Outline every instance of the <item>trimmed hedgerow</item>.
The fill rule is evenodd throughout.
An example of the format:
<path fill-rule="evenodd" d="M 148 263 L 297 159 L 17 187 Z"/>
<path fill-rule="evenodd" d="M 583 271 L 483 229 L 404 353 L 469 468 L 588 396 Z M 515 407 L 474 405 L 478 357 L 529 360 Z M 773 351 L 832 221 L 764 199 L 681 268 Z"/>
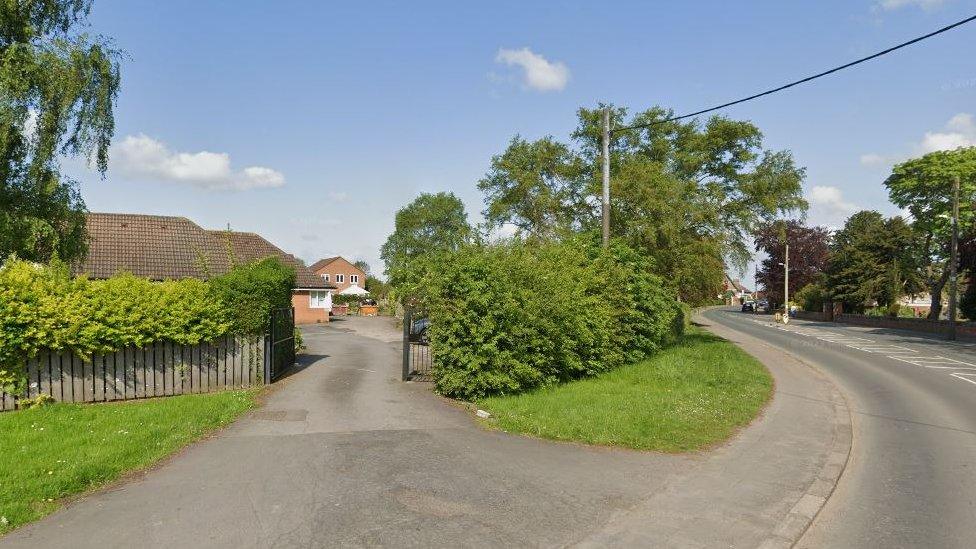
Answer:
<path fill-rule="evenodd" d="M 241 266 L 211 282 L 189 279 L 155 282 L 123 273 L 104 280 L 90 280 L 85 277 L 73 277 L 63 263 L 47 266 L 11 259 L 0 266 L 0 388 L 12 393 L 21 391 L 26 360 L 42 349 L 73 351 L 81 355 L 111 351 L 131 346 L 140 347 L 161 339 L 189 345 L 212 340 L 231 331 L 242 334 L 261 333 L 271 307 L 289 305 L 295 271 L 274 259 Z"/>
<path fill-rule="evenodd" d="M 640 256 L 620 243 L 605 251 L 579 239 L 560 243 L 528 243 L 518 240 L 495 244 L 471 244 L 450 255 L 430 275 L 422 303 L 431 321 L 430 336 L 434 360 L 433 374 L 438 392 L 452 397 L 470 399 L 499 394 L 511 394 L 592 375 L 647 357 L 680 333 L 674 320 L 681 315 L 673 294 L 647 268 Z"/>
<path fill-rule="evenodd" d="M 231 324 L 231 331 L 240 334 L 257 334 L 265 332 L 271 309 L 291 306 L 292 290 L 295 286 L 295 269 L 273 257 L 261 260 L 236 266 L 227 274 L 213 278 L 210 282 L 215 293 L 224 305 Z"/>

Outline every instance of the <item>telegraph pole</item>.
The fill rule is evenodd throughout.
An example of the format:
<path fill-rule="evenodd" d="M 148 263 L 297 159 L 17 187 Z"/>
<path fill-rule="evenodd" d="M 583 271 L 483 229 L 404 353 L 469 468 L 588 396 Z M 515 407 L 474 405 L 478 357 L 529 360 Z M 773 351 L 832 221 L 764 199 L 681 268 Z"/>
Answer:
<path fill-rule="evenodd" d="M 784 261 L 777 264 L 784 267 L 784 309 L 782 317 L 781 317 L 784 324 L 789 323 L 789 298 L 788 300 L 789 292 L 789 247 L 788 242 L 784 242 L 785 248 Z"/>
<path fill-rule="evenodd" d="M 610 157 L 609 153 L 610 137 L 610 107 L 605 107 L 603 112 L 602 123 L 602 241 L 604 249 L 609 246 L 610 230 Z"/>
<path fill-rule="evenodd" d="M 952 340 L 956 340 L 956 320 L 958 287 L 958 275 L 957 271 L 958 255 L 958 236 L 959 214 L 959 189 L 960 185 L 959 176 L 956 176 L 953 183 L 952 224 L 950 258 L 950 284 L 949 293 L 948 328 L 947 339 Z"/>

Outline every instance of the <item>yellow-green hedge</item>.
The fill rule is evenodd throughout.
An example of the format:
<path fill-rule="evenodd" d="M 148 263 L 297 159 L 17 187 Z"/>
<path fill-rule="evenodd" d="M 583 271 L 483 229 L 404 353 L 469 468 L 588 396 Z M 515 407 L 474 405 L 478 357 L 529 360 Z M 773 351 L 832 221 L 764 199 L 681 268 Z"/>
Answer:
<path fill-rule="evenodd" d="M 271 306 L 289 306 L 295 271 L 273 259 L 240 266 L 210 282 L 194 279 L 154 282 L 125 273 L 103 280 L 73 277 L 64 265 L 45 266 L 11 258 L 0 267 L 0 387 L 9 393 L 21 390 L 26 360 L 42 349 L 67 350 L 82 354 L 111 351 L 131 346 L 139 347 L 161 340 L 190 345 L 212 340 L 232 330 L 238 333 L 257 333 L 262 330 Z"/>

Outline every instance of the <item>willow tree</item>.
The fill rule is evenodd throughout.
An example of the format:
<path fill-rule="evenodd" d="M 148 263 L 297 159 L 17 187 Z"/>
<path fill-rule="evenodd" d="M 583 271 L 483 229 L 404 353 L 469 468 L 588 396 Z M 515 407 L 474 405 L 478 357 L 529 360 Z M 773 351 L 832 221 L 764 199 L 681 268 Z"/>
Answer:
<path fill-rule="evenodd" d="M 61 172 L 61 160 L 67 156 L 83 157 L 103 175 L 107 169 L 109 145 L 114 132 L 113 110 L 120 84 L 118 54 L 105 38 L 80 32 L 90 12 L 92 0 L 0 0 L 0 260 L 12 254 L 34 261 L 45 261 L 55 257 L 72 261 L 85 253 L 85 205 L 77 190 L 77 184 Z"/>

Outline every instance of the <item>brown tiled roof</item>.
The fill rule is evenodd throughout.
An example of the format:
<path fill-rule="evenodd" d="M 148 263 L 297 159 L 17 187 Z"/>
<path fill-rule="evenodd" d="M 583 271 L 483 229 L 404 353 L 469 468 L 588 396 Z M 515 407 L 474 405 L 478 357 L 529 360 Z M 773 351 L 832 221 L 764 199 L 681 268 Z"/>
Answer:
<path fill-rule="evenodd" d="M 336 288 L 332 284 L 325 282 L 323 278 L 317 275 L 300 260 L 277 247 L 259 235 L 248 232 L 224 231 L 208 231 L 220 243 L 231 251 L 231 262 L 235 264 L 273 257 L 277 257 L 285 263 L 292 266 L 296 272 L 296 287 L 301 288 Z"/>
<path fill-rule="evenodd" d="M 341 258 L 341 256 L 335 256 L 333 257 L 325 258 L 315 262 L 308 268 L 312 271 L 315 272 Z"/>
<path fill-rule="evenodd" d="M 119 272 L 129 272 L 137 276 L 158 280 L 188 278 L 203 278 L 227 272 L 229 268 L 229 260 L 226 253 L 221 253 L 213 236 L 186 218 L 166 216 L 123 214 L 89 213 L 87 217 L 87 229 L 89 240 L 89 251 L 86 259 L 74 269 L 95 278 L 107 278 Z"/>
<path fill-rule="evenodd" d="M 184 217 L 130 214 L 88 213 L 87 218 L 89 249 L 87 257 L 73 268 L 77 274 L 86 274 L 92 278 L 107 278 L 119 272 L 126 272 L 154 280 L 189 278 L 207 278 L 227 273 L 233 264 L 275 256 L 296 269 L 296 286 L 303 288 L 334 288 L 312 272 L 299 260 L 256 234 L 205 230 Z"/>

